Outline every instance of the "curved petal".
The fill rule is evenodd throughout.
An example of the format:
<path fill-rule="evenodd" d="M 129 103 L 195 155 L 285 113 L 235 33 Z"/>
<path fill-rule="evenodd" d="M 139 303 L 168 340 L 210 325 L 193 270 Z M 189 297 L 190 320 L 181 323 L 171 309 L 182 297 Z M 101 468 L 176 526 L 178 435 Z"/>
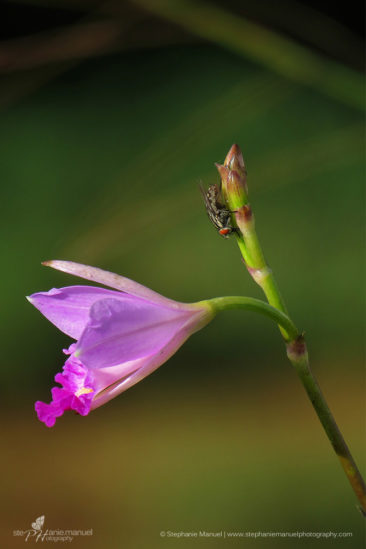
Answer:
<path fill-rule="evenodd" d="M 182 309 L 190 309 L 192 305 L 180 303 L 165 297 L 154 291 L 130 279 L 102 269 L 81 264 L 69 261 L 57 260 L 43 261 L 43 265 L 51 267 L 57 270 L 108 286 L 125 293 L 151 301 L 155 303 Z"/>
<path fill-rule="evenodd" d="M 47 292 L 39 292 L 34 294 L 27 298 L 45 317 L 64 333 L 75 339 L 80 337 L 89 319 L 89 312 L 91 307 L 96 301 L 113 297 L 118 299 L 124 295 L 115 291 L 97 287 L 89 286 L 71 286 L 58 289 L 54 288 Z"/>
<path fill-rule="evenodd" d="M 103 299 L 95 302 L 90 309 L 90 318 L 76 346 L 74 355 L 80 358 L 87 367 L 93 369 L 107 368 L 140 358 L 157 352 L 169 342 L 181 329 L 190 317 L 197 315 L 197 311 L 183 311 L 162 306 L 134 297 L 121 295 L 120 299 Z"/>
<path fill-rule="evenodd" d="M 140 381 L 159 367 L 171 357 L 193 333 L 197 331 L 207 324 L 213 317 L 205 311 L 201 310 L 195 315 L 188 319 L 182 327 L 159 352 L 130 362 L 125 365 L 126 369 L 121 368 L 120 373 L 120 378 L 113 383 L 101 390 L 100 389 L 103 384 L 100 383 L 99 375 L 103 375 L 104 369 L 94 373 L 95 385 L 95 394 L 91 404 L 91 410 L 95 409 L 104 404 Z"/>

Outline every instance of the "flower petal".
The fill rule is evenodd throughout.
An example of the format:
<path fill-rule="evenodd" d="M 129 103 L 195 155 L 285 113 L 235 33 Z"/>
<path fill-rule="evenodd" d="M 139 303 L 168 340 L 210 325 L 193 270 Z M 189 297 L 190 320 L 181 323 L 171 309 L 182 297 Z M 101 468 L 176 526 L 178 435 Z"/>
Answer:
<path fill-rule="evenodd" d="M 197 317 L 188 319 L 185 324 L 170 340 L 159 353 L 155 353 L 128 363 L 129 370 L 121 368 L 121 378 L 99 392 L 100 385 L 99 378 L 99 374 L 103 374 L 104 370 L 98 370 L 95 374 L 95 394 L 91 404 L 91 410 L 99 407 L 137 383 L 147 376 L 169 359 L 192 334 L 209 322 L 212 317 L 209 315 L 205 315 L 202 311 Z M 106 379 L 103 379 L 104 384 Z"/>
<path fill-rule="evenodd" d="M 182 311 L 165 307 L 135 297 L 122 295 L 121 299 L 105 299 L 95 302 L 90 311 L 90 319 L 76 346 L 75 356 L 80 357 L 82 361 L 87 367 L 92 369 L 107 368 L 140 358 L 158 352 L 163 347 L 180 331 L 189 318 L 197 316 L 202 311 Z"/>
<path fill-rule="evenodd" d="M 75 357 L 72 356 L 66 360 L 62 373 L 57 373 L 54 380 L 62 386 L 51 389 L 52 399 L 49 404 L 39 401 L 35 402 L 35 409 L 39 419 L 48 427 L 52 427 L 55 423 L 57 418 L 63 415 L 64 411 L 71 409 L 84 416 L 88 414 L 91 408 L 91 403 L 95 392 L 94 387 L 93 377 L 87 368 Z"/>
<path fill-rule="evenodd" d="M 134 281 L 127 278 L 108 271 L 105 271 L 99 268 L 89 266 L 69 261 L 57 260 L 50 260 L 42 263 L 43 265 L 51 267 L 57 270 L 108 286 L 131 295 L 146 299 L 155 303 L 160 303 L 180 309 L 190 309 L 191 305 L 187 304 L 179 303 L 163 296 L 144 286 Z"/>
<path fill-rule="evenodd" d="M 107 289 L 90 286 L 71 286 L 58 289 L 54 288 L 47 292 L 42 292 L 36 293 L 27 298 L 47 319 L 55 325 L 63 332 L 73 338 L 78 339 L 81 335 L 89 319 L 89 310 L 94 303 L 99 300 L 113 297 L 117 299 L 124 294 Z"/>

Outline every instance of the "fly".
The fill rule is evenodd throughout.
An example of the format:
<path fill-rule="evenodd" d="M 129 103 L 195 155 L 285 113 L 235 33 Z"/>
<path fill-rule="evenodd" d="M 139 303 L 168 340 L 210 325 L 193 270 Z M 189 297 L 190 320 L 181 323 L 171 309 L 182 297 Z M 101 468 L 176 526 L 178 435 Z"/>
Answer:
<path fill-rule="evenodd" d="M 227 209 L 223 202 L 220 188 L 216 183 L 208 187 L 207 192 L 202 185 L 199 186 L 205 203 L 207 213 L 209 218 L 218 231 L 220 235 L 227 239 L 232 232 L 238 232 L 238 229 L 232 226 L 231 221 L 231 214 L 232 212 Z"/>

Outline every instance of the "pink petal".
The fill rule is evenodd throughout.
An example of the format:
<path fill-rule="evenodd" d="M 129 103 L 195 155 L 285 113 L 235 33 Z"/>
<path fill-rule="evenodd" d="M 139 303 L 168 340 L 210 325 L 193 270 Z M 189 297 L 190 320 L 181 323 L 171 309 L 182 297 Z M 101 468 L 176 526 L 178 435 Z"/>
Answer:
<path fill-rule="evenodd" d="M 94 376 L 94 385 L 96 393 L 91 404 L 91 410 L 99 407 L 137 383 L 146 377 L 169 359 L 192 334 L 200 329 L 204 326 L 212 319 L 212 315 L 208 314 L 207 310 L 201 310 L 196 315 L 189 318 L 179 331 L 177 331 L 167 344 L 157 353 L 123 364 L 119 370 L 120 378 L 113 383 L 110 376 L 111 385 L 106 386 L 106 378 L 100 383 L 99 376 L 104 374 L 104 369 L 93 372 Z M 117 374 L 117 366 L 112 373 Z M 103 391 L 99 389 L 104 385 Z"/>
<path fill-rule="evenodd" d="M 136 282 L 127 278 L 108 271 L 105 271 L 99 268 L 89 266 L 69 261 L 57 260 L 43 261 L 43 265 L 51 267 L 57 270 L 108 286 L 122 292 L 155 302 L 181 309 L 189 309 L 192 307 L 188 304 L 183 304 L 167 298 Z"/>
<path fill-rule="evenodd" d="M 91 403 L 94 393 L 95 395 L 93 377 L 87 368 L 75 357 L 71 356 L 66 362 L 61 373 L 56 374 L 55 381 L 61 385 L 61 387 L 54 387 L 51 391 L 52 399 L 49 404 L 39 401 L 35 402 L 35 407 L 39 420 L 45 423 L 46 427 L 52 427 L 55 423 L 57 418 L 63 415 L 64 411 L 72 409 L 81 415 L 87 415 L 91 408 Z"/>
<path fill-rule="evenodd" d="M 118 299 L 124 295 L 119 292 L 102 288 L 90 286 L 72 286 L 58 289 L 52 289 L 47 292 L 39 292 L 34 294 L 27 298 L 47 319 L 63 332 L 76 340 L 80 337 L 89 319 L 89 312 L 92 305 L 99 300 L 113 297 Z"/>
<path fill-rule="evenodd" d="M 197 308 L 193 311 L 183 311 L 162 306 L 131 296 L 127 296 L 119 299 L 105 299 L 95 302 L 90 311 L 90 318 L 76 346 L 75 356 L 79 357 L 88 368 L 95 369 L 110 367 L 156 353 L 168 343 L 182 328 L 191 317 L 197 317 Z"/>

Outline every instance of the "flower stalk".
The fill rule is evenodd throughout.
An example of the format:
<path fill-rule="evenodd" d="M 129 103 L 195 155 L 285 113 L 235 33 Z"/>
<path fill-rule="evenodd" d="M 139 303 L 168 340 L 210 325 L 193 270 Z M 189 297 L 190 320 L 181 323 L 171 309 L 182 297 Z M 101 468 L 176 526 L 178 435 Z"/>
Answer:
<path fill-rule="evenodd" d="M 216 164 L 218 170 L 222 181 L 222 193 L 233 216 L 234 225 L 239 229 L 239 233 L 236 233 L 236 238 L 245 264 L 249 273 L 253 279 L 262 289 L 267 299 L 269 304 L 287 314 L 287 308 L 278 288 L 272 271 L 266 263 L 264 256 L 256 231 L 254 214 L 249 203 L 246 168 L 240 148 L 234 144 L 231 148 L 225 160 L 224 165 Z M 280 330 L 285 340 L 290 341 L 290 336 L 281 325 Z"/>
<path fill-rule="evenodd" d="M 284 329 L 292 340 L 296 339 L 300 335 L 296 327 L 290 318 L 286 314 L 274 307 L 261 300 L 253 298 L 241 296 L 226 296 L 224 297 L 219 297 L 207 300 L 206 302 L 200 302 L 196 305 L 206 303 L 210 305 L 215 313 L 221 311 L 232 309 L 241 309 L 258 313 L 269 318 L 278 324 L 283 329 Z"/>
<path fill-rule="evenodd" d="M 238 145 L 233 145 L 226 157 L 224 165 L 215 164 L 222 179 L 222 194 L 233 217 L 233 223 L 240 231 L 235 236 L 245 264 L 254 281 L 261 287 L 270 305 L 282 313 L 289 322 L 281 322 L 282 318 L 276 320 L 286 344 L 288 358 L 295 369 L 306 391 L 318 417 L 349 481 L 360 503 L 360 509 L 366 517 L 366 488 L 365 483 L 320 389 L 316 379 L 310 369 L 307 350 L 304 336 L 300 334 L 289 317 L 285 303 L 280 293 L 271 269 L 266 263 L 255 227 L 254 215 L 248 200 L 247 176 L 243 157 Z"/>
<path fill-rule="evenodd" d="M 287 345 L 287 355 L 291 363 L 294 367 L 311 401 L 320 421 L 348 479 L 360 503 L 360 510 L 366 517 L 366 488 L 365 483 L 333 416 L 329 408 L 318 384 L 316 379 L 312 373 L 309 365 L 308 354 L 304 338 L 301 334 L 298 338 Z"/>

